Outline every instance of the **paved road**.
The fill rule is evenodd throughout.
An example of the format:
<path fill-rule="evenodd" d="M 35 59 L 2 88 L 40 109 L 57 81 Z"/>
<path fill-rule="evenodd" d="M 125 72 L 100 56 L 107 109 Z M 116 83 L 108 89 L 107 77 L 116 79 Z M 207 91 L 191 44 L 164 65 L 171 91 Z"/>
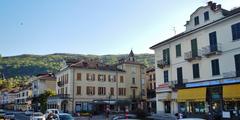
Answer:
<path fill-rule="evenodd" d="M 15 112 L 15 116 L 16 120 L 30 120 L 30 117 L 25 115 L 24 112 Z"/>

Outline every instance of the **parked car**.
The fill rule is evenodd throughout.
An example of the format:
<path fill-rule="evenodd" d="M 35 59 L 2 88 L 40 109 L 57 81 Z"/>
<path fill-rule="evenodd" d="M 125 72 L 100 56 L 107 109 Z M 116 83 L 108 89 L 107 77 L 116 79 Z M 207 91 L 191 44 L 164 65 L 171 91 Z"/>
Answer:
<path fill-rule="evenodd" d="M 126 114 L 128 115 L 122 114 L 118 115 L 117 115 L 112 118 L 112 120 L 141 120 L 139 119 L 138 119 L 136 115 L 132 114 Z"/>
<path fill-rule="evenodd" d="M 178 120 L 204 120 L 206 119 L 198 118 L 183 118 L 181 119 Z"/>
<path fill-rule="evenodd" d="M 54 118 L 58 117 L 59 113 L 60 113 L 58 109 L 47 109 L 45 115 L 46 120 L 48 117 L 54 117 Z M 48 115 L 52 114 L 51 115 L 51 116 Z"/>
<path fill-rule="evenodd" d="M 3 109 L 0 109 L 0 118 L 4 118 L 5 112 Z"/>
<path fill-rule="evenodd" d="M 74 120 L 74 119 L 71 114 L 63 113 L 59 113 L 59 117 L 58 115 L 59 119 L 60 120 Z"/>
<path fill-rule="evenodd" d="M 30 118 L 30 120 L 46 120 L 44 114 L 40 112 L 35 112 L 35 114 L 34 112 Z"/>
<path fill-rule="evenodd" d="M 33 114 L 33 110 L 27 110 L 26 112 L 25 110 L 25 115 L 28 116 L 32 115 Z"/>
<path fill-rule="evenodd" d="M 15 117 L 14 113 L 10 112 L 6 112 L 4 116 L 4 119 L 8 119 L 13 120 L 15 119 Z"/>

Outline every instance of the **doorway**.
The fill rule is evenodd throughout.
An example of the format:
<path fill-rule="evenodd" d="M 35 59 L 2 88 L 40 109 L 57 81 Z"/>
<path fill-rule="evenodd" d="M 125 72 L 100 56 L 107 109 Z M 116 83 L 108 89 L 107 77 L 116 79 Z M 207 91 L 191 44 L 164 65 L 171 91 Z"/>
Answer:
<path fill-rule="evenodd" d="M 171 102 L 169 101 L 164 101 L 164 109 L 165 113 L 170 113 L 171 111 Z"/>

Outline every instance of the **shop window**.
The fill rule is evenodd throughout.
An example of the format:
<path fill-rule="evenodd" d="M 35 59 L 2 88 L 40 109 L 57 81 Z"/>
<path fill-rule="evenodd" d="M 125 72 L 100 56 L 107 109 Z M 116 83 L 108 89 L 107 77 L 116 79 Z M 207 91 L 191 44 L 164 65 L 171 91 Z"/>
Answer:
<path fill-rule="evenodd" d="M 205 113 L 205 106 L 204 102 L 190 102 L 189 105 L 189 111 L 187 112 L 194 113 Z"/>
<path fill-rule="evenodd" d="M 183 102 L 179 103 L 178 104 L 179 108 L 179 112 L 182 113 L 186 113 L 187 112 L 187 108 L 185 103 Z"/>

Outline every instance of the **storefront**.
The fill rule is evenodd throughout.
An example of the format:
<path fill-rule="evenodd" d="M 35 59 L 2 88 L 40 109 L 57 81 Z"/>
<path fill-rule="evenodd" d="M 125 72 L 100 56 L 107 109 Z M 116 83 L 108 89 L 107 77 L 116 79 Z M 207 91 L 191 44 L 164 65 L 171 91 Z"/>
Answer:
<path fill-rule="evenodd" d="M 235 119 L 238 120 L 240 119 L 240 80 L 235 78 L 236 79 L 227 79 L 208 81 L 201 82 L 189 83 L 186 84 L 184 89 L 179 89 L 177 93 L 177 97 L 178 107 L 179 112 L 189 117 L 199 117 L 203 118 L 208 119 L 209 117 L 217 119 L 225 118 L 233 120 Z"/>
<path fill-rule="evenodd" d="M 205 117 L 206 115 L 207 110 L 206 107 L 206 87 L 200 87 L 202 88 L 198 88 L 184 89 L 178 90 L 177 100 L 178 104 L 178 109 L 180 113 L 182 113 L 187 116 L 192 117 Z"/>

